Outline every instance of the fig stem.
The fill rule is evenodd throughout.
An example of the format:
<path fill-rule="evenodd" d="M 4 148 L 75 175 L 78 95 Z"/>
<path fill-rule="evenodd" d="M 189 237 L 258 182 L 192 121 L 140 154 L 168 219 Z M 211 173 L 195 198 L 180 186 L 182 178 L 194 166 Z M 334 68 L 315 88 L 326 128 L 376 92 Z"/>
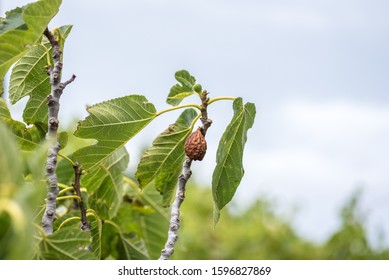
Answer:
<path fill-rule="evenodd" d="M 218 97 L 211 99 L 208 101 L 208 105 L 209 105 L 217 101 L 224 100 L 235 100 L 236 98 L 237 97 L 229 96 L 222 96 Z"/>
<path fill-rule="evenodd" d="M 186 108 L 190 107 L 195 108 L 199 110 L 201 110 L 201 106 L 197 104 L 182 104 L 184 105 L 180 105 L 168 108 L 160 111 L 156 113 L 156 116 L 158 116 L 168 112 L 184 108 Z"/>

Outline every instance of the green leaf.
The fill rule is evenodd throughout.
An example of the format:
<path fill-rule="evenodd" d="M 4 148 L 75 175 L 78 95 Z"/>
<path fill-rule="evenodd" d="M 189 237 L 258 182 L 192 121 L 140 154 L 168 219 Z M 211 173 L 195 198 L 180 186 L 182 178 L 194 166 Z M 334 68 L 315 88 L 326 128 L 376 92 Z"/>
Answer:
<path fill-rule="evenodd" d="M 26 30 L 27 28 L 22 16 L 23 8 L 18 7 L 14 9 L 5 13 L 6 14 L 6 18 L 2 19 L 1 17 L 0 19 L 0 34 L 10 30 Z"/>
<path fill-rule="evenodd" d="M 0 97 L 0 118 L 11 118 L 11 115 L 5 100 L 4 98 Z"/>
<path fill-rule="evenodd" d="M 118 250 L 120 254 L 120 258 L 122 259 L 135 260 L 145 260 L 149 259 L 149 255 L 148 254 L 143 240 L 140 240 L 136 241 L 129 238 L 126 238 L 126 236 L 122 234 L 119 234 L 120 239 L 119 247 L 118 245 Z"/>
<path fill-rule="evenodd" d="M 196 83 L 196 79 L 192 76 L 190 75 L 188 71 L 184 70 L 180 70 L 175 73 L 175 77 L 179 84 L 174 85 L 171 89 L 166 102 L 171 105 L 175 106 L 179 104 L 180 104 L 181 100 L 191 95 L 196 93 L 193 89 L 193 88 Z"/>
<path fill-rule="evenodd" d="M 22 165 L 21 160 L 21 156 L 6 126 L 0 121 L 0 149 L 1 153 L 0 160 L 0 190 L 4 196 L 11 193 L 12 183 L 18 183 L 21 178 L 21 169 Z"/>
<path fill-rule="evenodd" d="M 142 226 L 142 237 L 145 243 L 148 253 L 149 251 L 150 258 L 154 259 L 158 259 L 161 254 L 161 251 L 164 246 L 167 239 L 167 233 L 169 229 L 170 212 L 170 208 L 162 208 L 160 202 L 160 195 L 151 186 L 145 188 L 140 198 L 142 202 L 150 206 L 155 210 L 151 213 L 141 214 L 139 218 Z"/>
<path fill-rule="evenodd" d="M 92 250 L 97 259 L 101 259 L 102 249 L 102 243 L 101 245 L 102 239 L 102 220 L 97 216 L 93 214 L 92 215 L 88 215 L 88 217 L 92 216 L 94 218 L 91 222 L 91 226 L 92 246 Z"/>
<path fill-rule="evenodd" d="M 11 103 L 14 104 L 21 99 L 27 96 L 30 96 L 23 113 L 23 120 L 27 123 L 43 122 L 46 123 L 48 118 L 48 109 L 46 100 L 51 91 L 50 78 L 46 71 L 48 53 L 50 58 L 51 64 L 53 64 L 52 57 L 51 59 L 52 47 L 48 41 L 44 36 L 43 44 L 32 47 L 14 66 L 11 73 L 9 95 Z M 61 34 L 64 39 L 68 36 L 73 26 L 66 26 L 60 27 Z M 60 41 L 63 45 L 64 40 Z"/>
<path fill-rule="evenodd" d="M 34 231 L 32 222 L 37 206 L 43 200 L 42 186 L 39 181 L 40 177 L 38 176 L 31 182 L 23 176 L 25 167 L 29 165 L 31 158 L 27 162 L 23 160 L 23 155 L 17 147 L 12 135 L 4 123 L 0 120 L 0 149 L 1 153 L 0 158 L 0 260 L 11 259 L 17 260 L 26 259 L 30 259 L 35 250 L 33 237 Z M 32 174 L 36 175 L 38 173 L 33 169 L 35 166 L 30 169 Z M 39 152 L 35 155 L 39 158 L 41 155 Z"/>
<path fill-rule="evenodd" d="M 81 183 L 85 187 L 87 188 L 89 195 L 89 205 L 98 213 L 101 218 L 106 218 L 111 219 L 116 216 L 122 202 L 123 194 L 123 171 L 127 168 L 129 161 L 129 156 L 124 146 L 112 154 L 111 156 L 100 162 L 99 167 L 92 172 L 83 176 Z"/>
<path fill-rule="evenodd" d="M 60 0 L 41 0 L 13 10 L 8 13 L 6 19 L 0 22 L 0 97 L 3 93 L 3 86 L 4 76 L 13 63 L 14 63 L 27 52 L 29 48 L 37 43 L 40 39 L 44 31 L 48 24 L 58 11 L 62 1 Z"/>
<path fill-rule="evenodd" d="M 19 147 L 23 150 L 32 150 L 36 149 L 39 145 L 41 143 L 45 140 L 45 136 L 47 131 L 47 125 L 41 123 L 37 123 L 33 126 L 27 128 L 24 123 L 10 119 L 7 119 L 6 122 L 10 128 L 12 133 L 15 137 Z"/>
<path fill-rule="evenodd" d="M 193 109 L 187 109 L 182 113 L 174 124 L 172 124 L 155 139 L 151 147 L 146 150 L 143 154 L 135 175 L 137 178 L 141 188 L 145 187 L 148 184 L 155 178 L 155 186 L 158 191 L 163 194 L 163 203 L 165 206 L 169 205 L 175 187 L 177 183 L 177 178 L 180 173 L 185 156 L 184 145 L 187 138 L 191 133 L 192 129 L 192 123 L 198 113 Z"/>
<path fill-rule="evenodd" d="M 115 244 L 117 248 L 113 248 L 115 254 L 117 254 L 117 259 L 138 260 L 145 260 L 150 258 L 145 247 L 144 241 L 127 233 L 124 233 L 121 229 L 117 224 L 109 220 L 104 223 L 103 229 L 107 230 L 107 226 L 111 226 L 113 230 L 117 233 L 115 242 L 110 241 Z"/>
<path fill-rule="evenodd" d="M 212 189 L 215 206 L 214 219 L 215 224 L 217 223 L 220 210 L 232 199 L 241 180 L 244 174 L 243 163 L 242 164 L 244 147 L 247 140 L 247 132 L 253 125 L 256 112 L 254 103 L 249 103 L 243 104 L 242 98 L 236 98 L 233 103 L 234 115 L 230 123 L 227 127 L 220 140 L 217 152 L 216 166 L 212 178 Z"/>
<path fill-rule="evenodd" d="M 1 98 L 0 99 L 0 116 L 10 129 L 11 133 L 13 134 L 20 149 L 28 151 L 35 150 L 39 146 L 45 141 L 45 137 L 47 133 L 47 124 L 40 123 L 36 123 L 32 126 L 27 126 L 22 122 L 17 121 L 10 118 L 2 105 Z M 67 145 L 68 137 L 67 132 L 60 132 L 58 135 L 58 140 L 62 149 Z"/>
<path fill-rule="evenodd" d="M 147 100 L 144 96 L 138 95 L 130 95 L 100 103 L 87 108 L 87 110 L 90 114 L 85 120 L 80 122 L 74 136 L 89 139 L 95 139 L 99 142 L 94 145 L 82 148 L 73 154 L 74 159 L 82 164 L 83 170 L 88 170 L 98 166 L 102 161 L 111 155 L 125 144 L 156 117 L 156 111 L 154 105 Z"/>
<path fill-rule="evenodd" d="M 130 195 L 133 206 L 135 204 L 141 205 L 149 210 L 145 211 L 139 207 L 132 207 L 135 209 L 131 212 L 132 216 L 130 218 L 138 223 L 141 227 L 141 235 L 151 259 L 158 259 L 167 239 L 170 217 L 170 209 L 162 207 L 160 202 L 161 196 L 151 183 L 142 190 L 141 190 L 135 185 L 131 184 L 132 189 L 129 189 L 127 195 Z"/>
<path fill-rule="evenodd" d="M 91 241 L 91 236 L 90 232 L 84 232 L 79 229 L 79 224 L 71 227 L 66 227 L 62 229 L 55 232 L 51 236 L 46 236 L 41 240 L 40 245 L 40 257 L 44 259 L 69 260 L 86 260 L 95 259 L 94 255 L 90 249 Z"/>

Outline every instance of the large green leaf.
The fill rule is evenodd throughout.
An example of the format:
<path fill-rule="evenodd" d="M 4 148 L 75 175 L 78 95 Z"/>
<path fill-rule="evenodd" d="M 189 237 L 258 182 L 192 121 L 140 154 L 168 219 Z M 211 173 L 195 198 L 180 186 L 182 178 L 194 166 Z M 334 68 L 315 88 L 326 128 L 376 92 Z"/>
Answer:
<path fill-rule="evenodd" d="M 89 196 L 88 200 L 91 208 L 95 210 L 101 218 L 106 218 L 111 219 L 116 216 L 121 204 L 123 196 L 123 171 L 127 168 L 129 161 L 129 156 L 124 146 L 112 154 L 111 156 L 100 162 L 99 167 L 90 173 L 83 176 L 81 184 L 88 189 Z"/>
<path fill-rule="evenodd" d="M 78 225 L 73 225 L 75 226 L 68 227 L 58 230 L 53 234 L 49 236 L 44 236 L 40 242 L 40 250 L 39 254 L 41 259 L 71 260 L 86 260 L 95 259 L 94 255 L 90 249 L 91 243 L 91 232 L 84 232 L 80 230 Z"/>
<path fill-rule="evenodd" d="M 50 78 L 45 69 L 48 63 L 47 58 L 48 56 L 51 60 L 51 64 L 53 64 L 52 57 L 51 59 L 52 48 L 45 36 L 42 41 L 42 45 L 37 45 L 31 48 L 14 66 L 11 73 L 9 94 L 10 100 L 12 104 L 27 96 L 30 96 L 23 113 L 23 120 L 27 123 L 43 122 L 46 123 L 48 116 L 48 110 L 46 98 L 51 92 Z M 64 44 L 64 39 L 67 37 L 71 30 L 72 26 L 68 25 L 59 28 L 62 36 L 61 43 L 62 47 Z"/>
<path fill-rule="evenodd" d="M 73 155 L 74 159 L 82 164 L 84 170 L 88 170 L 98 166 L 102 161 L 111 155 L 125 144 L 155 118 L 157 114 L 154 105 L 147 100 L 144 96 L 138 95 L 130 95 L 100 103 L 87 108 L 87 110 L 90 114 L 86 119 L 80 122 L 76 131 L 75 135 L 82 138 L 99 140 L 97 144 L 79 149 Z"/>
<path fill-rule="evenodd" d="M 6 73 L 13 63 L 14 63 L 27 52 L 29 48 L 37 43 L 40 39 L 44 31 L 48 24 L 58 11 L 62 1 L 60 0 L 41 0 L 13 10 L 8 13 L 6 18 L 0 21 L 0 97 L 3 92 L 3 81 Z"/>
<path fill-rule="evenodd" d="M 220 140 L 217 152 L 216 166 L 212 178 L 212 189 L 215 206 L 215 223 L 217 223 L 219 215 L 219 211 L 232 199 L 241 180 L 244 174 L 243 163 L 242 164 L 244 147 L 247 140 L 247 132 L 253 125 L 256 112 L 254 103 L 246 103 L 244 106 L 241 98 L 236 98 L 233 103 L 234 115 L 230 123 L 227 127 Z"/>
<path fill-rule="evenodd" d="M 151 147 L 144 152 L 136 172 L 136 176 L 142 189 L 155 178 L 155 186 L 158 191 L 163 194 L 163 203 L 165 206 L 169 205 L 174 189 L 177 183 L 177 178 L 180 173 L 185 156 L 184 145 L 187 138 L 190 134 L 192 130 L 192 123 L 196 116 L 196 111 L 193 109 L 187 109 L 182 113 L 174 124 L 172 124 L 155 139 Z"/>
<path fill-rule="evenodd" d="M 195 93 L 193 89 L 194 86 L 196 82 L 196 79 L 192 76 L 190 75 L 188 71 L 184 70 L 180 70 L 175 73 L 175 77 L 179 84 L 174 85 L 171 89 L 167 99 L 166 102 L 171 105 L 175 106 L 179 104 L 184 98 L 189 96 Z"/>

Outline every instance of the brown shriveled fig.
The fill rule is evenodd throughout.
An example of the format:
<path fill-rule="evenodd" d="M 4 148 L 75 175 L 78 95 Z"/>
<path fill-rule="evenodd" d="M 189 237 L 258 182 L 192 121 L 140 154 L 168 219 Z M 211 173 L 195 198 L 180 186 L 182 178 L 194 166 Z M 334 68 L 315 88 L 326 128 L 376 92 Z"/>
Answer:
<path fill-rule="evenodd" d="M 197 160 L 201 161 L 204 157 L 206 152 L 207 146 L 207 144 L 204 136 L 201 131 L 200 127 L 190 135 L 187 139 L 185 145 L 185 152 L 188 157 L 193 160 Z"/>

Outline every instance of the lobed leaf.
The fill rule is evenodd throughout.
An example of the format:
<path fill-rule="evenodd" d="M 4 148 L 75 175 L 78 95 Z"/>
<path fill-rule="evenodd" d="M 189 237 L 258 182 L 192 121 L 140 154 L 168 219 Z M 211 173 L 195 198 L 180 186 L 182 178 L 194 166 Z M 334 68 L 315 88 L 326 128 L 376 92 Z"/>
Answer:
<path fill-rule="evenodd" d="M 14 63 L 28 51 L 30 47 L 36 44 L 40 39 L 45 29 L 51 20 L 57 13 L 61 4 L 62 0 L 41 0 L 13 10 L 6 14 L 6 18 L 0 21 L 0 97 L 3 93 L 3 83 L 5 74 L 12 65 Z"/>
<path fill-rule="evenodd" d="M 94 139 L 99 140 L 97 144 L 79 149 L 73 154 L 73 158 L 77 161 L 81 163 L 84 170 L 89 170 L 98 166 L 103 160 L 107 158 L 129 141 L 134 136 L 140 131 L 156 117 L 156 110 L 153 104 L 149 102 L 144 96 L 138 95 L 130 95 L 100 103 L 87 108 L 90 115 L 84 120 L 80 122 L 74 136 L 89 139 Z"/>
<path fill-rule="evenodd" d="M 182 164 L 185 158 L 185 154 L 184 145 L 187 138 L 190 134 L 192 130 L 192 121 L 196 118 L 197 114 L 194 109 L 187 109 L 182 113 L 174 124 L 172 124 L 153 141 L 152 146 L 145 151 L 142 156 L 135 175 L 140 185 L 140 188 L 144 188 L 148 184 L 155 179 L 155 187 L 163 196 L 163 203 L 166 207 L 169 205 L 176 185 L 178 176 L 181 172 Z"/>
<path fill-rule="evenodd" d="M 247 140 L 247 132 L 253 125 L 256 112 L 254 103 L 249 103 L 243 104 L 242 98 L 235 99 L 233 104 L 234 114 L 232 119 L 222 136 L 220 140 L 217 152 L 216 165 L 212 179 L 212 189 L 215 206 L 214 219 L 215 224 L 217 223 L 219 216 L 219 211 L 232 199 L 241 180 L 244 174 L 243 163 L 242 164 L 244 147 Z"/>
<path fill-rule="evenodd" d="M 184 70 L 180 70 L 175 73 L 175 77 L 179 84 L 174 85 L 171 89 L 167 99 L 166 102 L 171 105 L 175 106 L 179 104 L 185 98 L 195 93 L 193 89 L 194 86 L 196 82 L 196 79 L 192 76 L 190 75 L 188 71 Z"/>
<path fill-rule="evenodd" d="M 14 104 L 24 97 L 29 96 L 30 98 L 26 105 L 23 114 L 23 120 L 27 123 L 43 122 L 46 123 L 48 118 L 48 109 L 46 99 L 51 92 L 50 77 L 46 74 L 47 58 L 48 54 L 52 65 L 53 64 L 52 57 L 51 59 L 52 48 L 48 40 L 44 37 L 41 45 L 37 45 L 31 48 L 14 66 L 11 73 L 9 95 L 11 103 Z M 73 26 L 68 25 L 59 28 L 63 39 L 67 38 Z M 61 44 L 64 45 L 64 40 L 61 40 Z"/>

